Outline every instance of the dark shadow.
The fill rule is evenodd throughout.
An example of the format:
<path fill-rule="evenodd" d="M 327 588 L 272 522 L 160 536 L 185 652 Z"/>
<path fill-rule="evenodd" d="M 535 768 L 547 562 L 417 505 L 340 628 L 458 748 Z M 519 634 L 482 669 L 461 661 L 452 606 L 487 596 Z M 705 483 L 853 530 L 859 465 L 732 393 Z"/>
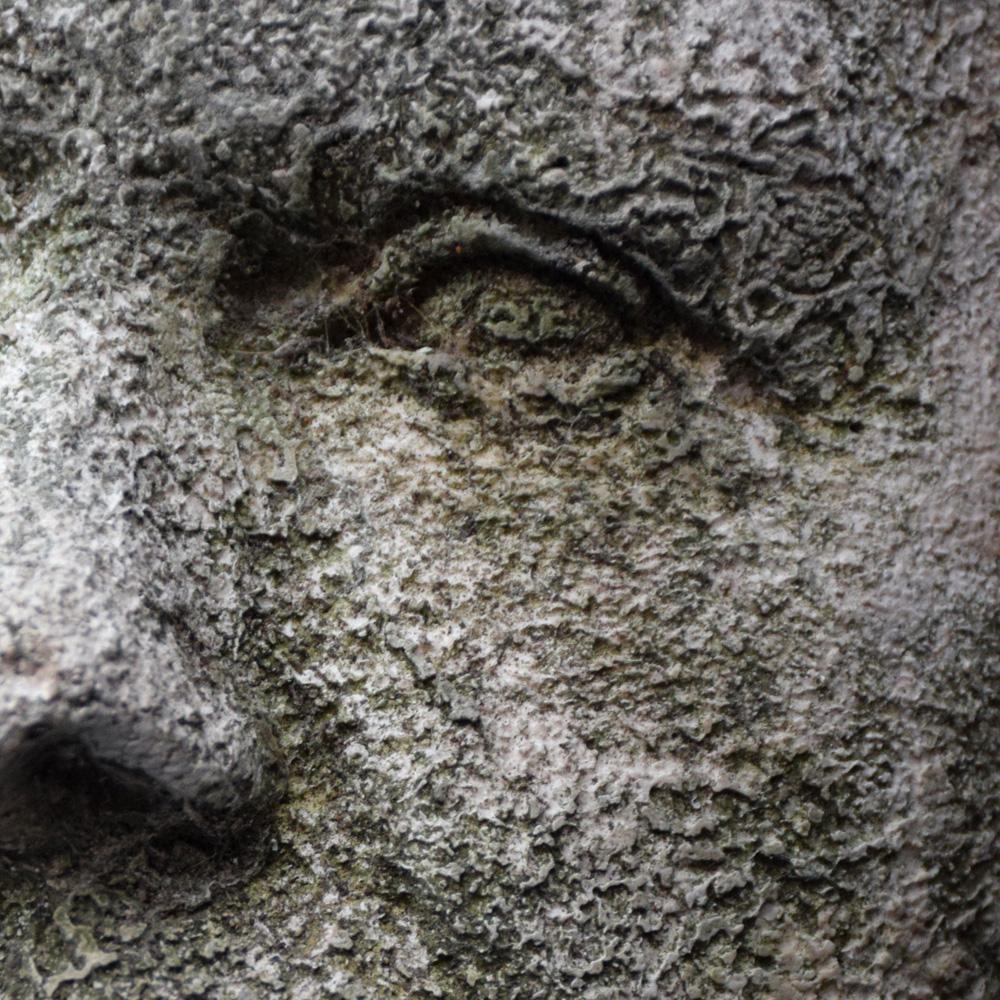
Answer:
<path fill-rule="evenodd" d="M 253 850 L 269 826 L 262 814 L 220 820 L 194 814 L 146 777 L 95 760 L 80 739 L 66 733 L 46 732 L 33 735 L 20 750 L 4 759 L 0 775 L 0 854 L 12 867 L 40 865 L 58 855 L 81 867 L 105 867 L 113 856 L 144 854 L 160 875 L 168 874 L 176 857 L 183 868 L 189 867 L 191 853 L 203 859 L 224 853 L 231 859 Z"/>

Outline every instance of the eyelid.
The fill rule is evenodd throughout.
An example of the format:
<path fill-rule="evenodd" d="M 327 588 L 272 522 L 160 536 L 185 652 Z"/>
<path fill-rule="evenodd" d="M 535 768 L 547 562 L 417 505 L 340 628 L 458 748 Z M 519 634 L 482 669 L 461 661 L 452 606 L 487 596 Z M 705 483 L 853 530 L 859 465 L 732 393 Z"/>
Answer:
<path fill-rule="evenodd" d="M 509 265 L 523 274 L 569 285 L 612 312 L 631 330 L 645 330 L 658 335 L 670 327 L 708 347 L 732 342 L 716 320 L 712 322 L 675 293 L 668 274 L 640 250 L 620 245 L 603 233 L 555 215 L 516 212 L 514 219 L 497 217 L 492 209 L 459 209 L 401 230 L 383 240 L 375 261 L 362 271 L 353 269 L 353 277 L 327 275 L 317 283 L 318 292 L 304 313 L 302 290 L 273 309 L 284 331 L 283 343 L 265 353 L 295 357 L 319 343 L 330 346 L 362 331 L 381 343 L 397 320 L 419 312 L 419 303 L 438 286 L 476 264 Z M 257 325 L 274 328 L 275 322 Z"/>
<path fill-rule="evenodd" d="M 558 234 L 552 237 L 522 230 L 508 222 L 462 214 L 439 221 L 424 223 L 393 238 L 384 245 L 379 265 L 365 283 L 375 303 L 406 295 L 435 272 L 461 268 L 476 260 L 508 261 L 527 271 L 534 271 L 571 283 L 627 315 L 639 312 L 647 298 L 638 280 L 626 268 L 603 253 L 594 241 L 576 235 Z"/>
<path fill-rule="evenodd" d="M 527 214 L 519 224 L 466 210 L 418 225 L 391 238 L 383 245 L 380 262 L 365 280 L 370 305 L 408 299 L 435 270 L 445 270 L 480 259 L 496 262 L 508 261 L 528 272 L 535 270 L 554 279 L 566 281 L 614 309 L 627 324 L 642 326 L 667 322 L 705 348 L 731 350 L 736 341 L 733 331 L 710 302 L 693 302 L 678 292 L 668 272 L 642 249 L 619 245 L 608 235 L 554 214 Z"/>

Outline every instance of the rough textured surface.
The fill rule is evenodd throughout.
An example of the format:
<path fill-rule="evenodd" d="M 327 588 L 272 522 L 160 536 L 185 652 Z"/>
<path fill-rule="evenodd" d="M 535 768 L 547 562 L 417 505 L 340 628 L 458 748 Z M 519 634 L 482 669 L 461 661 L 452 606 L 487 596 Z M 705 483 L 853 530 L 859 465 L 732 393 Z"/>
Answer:
<path fill-rule="evenodd" d="M 18 0 L 0 11 L 0 990 L 17 997 L 390 997 L 974 998 L 1000 996 L 997 632 L 998 336 L 997 40 L 984 8 L 965 3 L 641 0 L 64 3 Z"/>

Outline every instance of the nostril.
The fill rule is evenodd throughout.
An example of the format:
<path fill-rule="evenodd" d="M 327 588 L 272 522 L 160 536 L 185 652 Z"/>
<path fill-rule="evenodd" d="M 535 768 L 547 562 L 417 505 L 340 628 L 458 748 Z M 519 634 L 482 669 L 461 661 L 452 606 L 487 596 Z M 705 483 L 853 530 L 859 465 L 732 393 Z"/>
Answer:
<path fill-rule="evenodd" d="M 145 562 L 123 556 L 117 562 L 86 546 L 76 527 L 65 526 L 66 536 L 77 539 L 78 563 L 70 564 L 53 538 L 30 561 L 15 552 L 0 551 L 0 772 L 8 790 L 22 798 L 38 782 L 50 791 L 64 785 L 118 789 L 109 801 L 118 801 L 123 790 L 158 814 L 164 809 L 203 819 L 206 832 L 224 834 L 258 813 L 275 796 L 271 753 L 254 724 L 214 682 L 227 673 L 210 648 L 172 625 L 146 598 Z M 6 825 L 17 824 L 17 815 L 0 797 Z"/>
<path fill-rule="evenodd" d="M 0 847 L 22 851 L 44 848 L 65 825 L 60 817 L 71 814 L 79 835 L 112 826 L 191 821 L 208 835 L 224 835 L 261 811 L 274 798 L 280 782 L 272 741 L 260 737 L 259 726 L 245 720 L 219 695 L 197 687 L 163 642 L 148 645 L 141 665 L 94 658 L 88 667 L 55 659 L 41 668 L 38 659 L 12 653 L 10 647 L 0 657 Z"/>
<path fill-rule="evenodd" d="M 95 760 L 85 743 L 71 732 L 38 723 L 27 729 L 17 750 L 0 762 L 0 850 L 34 855 L 81 846 L 112 834 L 143 829 L 155 819 L 161 827 L 172 811 L 165 793 L 147 782 L 113 770 Z"/>
<path fill-rule="evenodd" d="M 47 727 L 41 723 L 36 723 L 26 727 L 23 738 L 25 744 L 37 744 L 43 741 L 48 731 Z"/>
<path fill-rule="evenodd" d="M 172 741 L 171 734 L 136 727 L 132 717 L 91 714 L 87 720 L 54 714 L 23 726 L 14 737 L 0 742 L 0 850 L 29 856 L 82 846 L 120 834 L 144 831 L 161 836 L 169 830 L 213 838 L 225 837 L 261 812 L 279 791 L 285 778 L 276 754 L 264 750 L 250 768 L 243 762 L 213 768 L 203 762 L 198 747 Z M 177 771 L 187 772 L 189 782 L 177 782 Z"/>

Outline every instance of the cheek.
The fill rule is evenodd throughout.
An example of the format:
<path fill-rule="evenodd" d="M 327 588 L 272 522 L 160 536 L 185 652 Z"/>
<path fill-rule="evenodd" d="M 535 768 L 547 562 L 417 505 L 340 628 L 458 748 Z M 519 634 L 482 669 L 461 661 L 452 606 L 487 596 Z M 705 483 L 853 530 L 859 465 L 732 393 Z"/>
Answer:
<path fill-rule="evenodd" d="M 458 716 L 524 702 L 567 712 L 571 730 L 594 729 L 596 745 L 678 747 L 694 742 L 721 751 L 748 719 L 751 740 L 791 715 L 799 693 L 829 671 L 830 660 L 848 656 L 844 624 L 865 581 L 862 569 L 877 523 L 849 465 L 826 453 L 812 456 L 779 420 L 723 403 L 709 407 L 637 400 L 619 407 L 618 415 L 544 433 L 513 423 L 502 429 L 478 419 L 447 416 L 427 401 L 374 380 L 345 386 L 337 398 L 286 417 L 309 431 L 300 437 L 295 525 L 304 543 L 270 566 L 265 586 L 289 623 L 285 631 L 307 656 L 300 671 L 311 678 L 310 697 L 337 698 L 324 679 L 364 675 L 364 689 L 395 687 L 401 669 L 413 684 L 443 690 Z M 803 740 L 816 720 L 801 719 Z M 393 664 L 387 681 L 379 664 Z"/>
<path fill-rule="evenodd" d="M 883 901 L 890 874 L 879 849 L 917 779 L 898 766 L 906 736 L 887 697 L 896 665 L 859 629 L 873 585 L 906 528 L 906 507 L 858 456 L 875 446 L 720 396 L 652 411 L 647 395 L 620 403 L 617 413 L 547 431 L 460 415 L 357 364 L 353 379 L 329 379 L 312 403 L 299 384 L 271 408 L 283 436 L 296 442 L 296 481 L 275 490 L 289 506 L 284 534 L 255 540 L 248 555 L 253 599 L 240 654 L 257 669 L 292 766 L 291 799 L 281 823 L 291 841 L 366 898 L 407 898 L 403 921 L 422 921 L 444 948 L 476 949 L 496 933 L 479 916 L 501 897 L 511 940 L 538 932 L 569 956 L 581 938 L 581 925 L 558 914 L 583 912 L 596 900 L 636 954 L 654 961 L 722 921 L 744 931 L 750 950 L 813 945 L 826 933 L 854 941 L 859 921 L 851 900 Z M 861 942 L 861 965 L 874 960 Z"/>

